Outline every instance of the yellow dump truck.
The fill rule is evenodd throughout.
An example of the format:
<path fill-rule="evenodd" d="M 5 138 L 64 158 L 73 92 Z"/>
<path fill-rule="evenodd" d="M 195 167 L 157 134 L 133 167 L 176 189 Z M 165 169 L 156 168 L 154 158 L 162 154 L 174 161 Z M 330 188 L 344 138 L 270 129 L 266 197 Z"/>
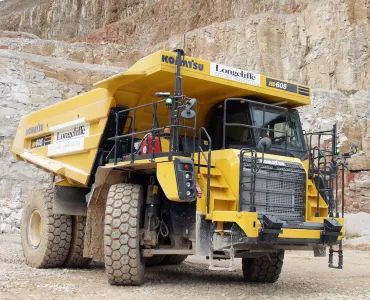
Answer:
<path fill-rule="evenodd" d="M 182 263 L 188 255 L 208 257 L 210 270 L 220 270 L 215 261 L 222 259 L 229 259 L 228 270 L 233 271 L 234 259 L 242 258 L 244 280 L 255 282 L 276 282 L 282 269 L 285 250 L 312 250 L 316 256 L 324 256 L 329 246 L 329 266 L 333 267 L 333 254 L 339 252 L 339 269 L 343 263 L 341 243 L 343 231 L 343 198 L 338 196 L 338 178 L 345 168 L 336 155 L 336 130 L 304 135 L 296 108 L 310 104 L 310 87 L 211 62 L 185 56 L 180 48 L 176 52 L 160 51 L 141 59 L 125 72 L 97 83 L 91 91 L 22 117 L 11 149 L 16 159 L 28 162 L 52 174 L 53 181 L 49 189 L 35 188 L 26 201 L 23 212 L 21 229 L 23 250 L 28 264 L 36 268 L 59 267 L 84 267 L 94 258 L 104 259 L 106 272 L 109 282 L 116 285 L 139 285 L 143 283 L 145 266 Z M 324 135 L 331 136 L 332 150 L 328 151 L 313 145 Z"/>

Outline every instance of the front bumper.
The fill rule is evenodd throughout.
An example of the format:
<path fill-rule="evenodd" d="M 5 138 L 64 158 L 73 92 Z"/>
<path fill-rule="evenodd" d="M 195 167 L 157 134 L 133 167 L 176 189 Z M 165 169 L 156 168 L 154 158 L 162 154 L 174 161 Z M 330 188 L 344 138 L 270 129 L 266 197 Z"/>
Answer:
<path fill-rule="evenodd" d="M 270 223 L 270 226 L 266 226 L 265 220 L 255 212 L 233 212 L 225 211 L 223 212 L 213 212 L 212 217 L 212 222 L 229 222 L 236 223 L 240 229 L 239 240 L 236 237 L 238 234 L 233 238 L 233 243 L 240 245 L 250 246 L 255 245 L 265 246 L 269 245 L 274 246 L 280 245 L 303 246 L 312 245 L 310 246 L 321 245 L 334 245 L 339 243 L 344 233 L 344 218 L 312 218 L 310 221 L 289 223 L 284 221 L 280 227 Z"/>

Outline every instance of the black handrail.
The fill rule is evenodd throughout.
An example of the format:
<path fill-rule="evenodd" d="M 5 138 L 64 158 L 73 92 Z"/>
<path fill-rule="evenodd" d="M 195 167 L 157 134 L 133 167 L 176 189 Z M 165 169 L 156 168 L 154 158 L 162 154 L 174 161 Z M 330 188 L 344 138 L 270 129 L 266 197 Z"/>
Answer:
<path fill-rule="evenodd" d="M 316 147 L 320 147 L 321 143 L 321 136 L 331 136 L 332 138 L 332 147 L 331 151 L 322 149 L 320 148 L 321 152 L 319 153 L 323 156 L 327 156 L 331 157 L 331 161 L 334 162 L 334 157 L 336 156 L 337 138 L 337 126 L 335 123 L 332 130 L 326 130 L 314 132 L 306 133 L 304 133 L 305 136 L 309 136 L 309 145 L 308 149 L 309 157 L 309 170 L 308 175 L 311 176 L 313 175 L 314 160 L 320 157 L 314 157 L 314 153 L 310 152 L 313 150 L 312 144 L 312 140 L 313 136 L 318 136 L 318 146 Z M 328 152 L 328 155 L 324 154 Z M 313 156 L 310 155 L 313 154 Z"/>
<path fill-rule="evenodd" d="M 256 175 L 259 170 L 259 168 L 257 168 L 257 152 L 254 150 L 248 148 L 244 148 L 240 150 L 239 159 L 240 168 L 239 172 L 240 176 L 239 181 L 239 196 L 239 211 L 242 211 L 241 195 L 243 188 L 243 182 L 242 177 L 244 165 L 244 157 L 245 153 L 250 153 L 251 164 L 250 168 L 251 172 L 250 191 L 250 207 L 249 211 L 252 212 L 256 212 L 255 199 L 255 193 L 256 195 L 255 187 L 256 179 Z M 263 165 L 263 160 L 262 163 Z"/>
<path fill-rule="evenodd" d="M 204 127 L 200 127 L 199 130 L 198 137 L 199 135 L 198 144 L 198 175 L 200 172 L 200 154 L 203 154 L 202 155 L 205 160 L 207 164 L 207 190 L 206 207 L 206 211 L 207 215 L 209 213 L 210 197 L 210 176 L 211 162 L 212 144 L 212 140 L 209 135 L 207 131 Z M 208 145 L 208 159 L 206 156 L 201 146 L 202 136 L 203 132 L 206 136 L 209 144 Z"/>
<path fill-rule="evenodd" d="M 310 154 L 309 157 L 309 167 L 308 174 L 315 183 L 317 190 L 317 206 L 315 215 L 316 217 L 320 216 L 320 196 L 323 192 L 325 197 L 328 201 L 328 217 L 340 217 L 339 204 L 341 199 L 341 203 L 342 209 L 341 214 L 344 218 L 344 183 L 346 163 L 342 161 L 343 157 L 337 155 L 336 147 L 337 137 L 337 127 L 335 123 L 332 130 L 328 130 L 310 133 L 306 133 L 305 135 L 310 137 L 308 150 Z M 321 140 L 321 136 L 332 136 L 332 145 L 331 150 L 325 150 L 320 148 Z M 342 181 L 341 186 L 342 194 L 340 199 L 338 195 L 339 183 L 339 172 L 341 172 Z M 312 147 L 312 136 L 318 136 L 318 146 Z M 324 186 L 320 186 L 320 180 L 323 185 Z"/>
<path fill-rule="evenodd" d="M 347 167 L 345 162 L 340 162 L 336 164 L 337 170 L 341 167 L 341 178 L 342 182 L 341 187 L 341 213 L 343 219 L 344 217 L 344 207 L 345 203 L 344 198 L 344 186 L 345 174 L 345 170 Z M 339 200 L 337 196 L 336 199 L 336 217 L 339 218 L 339 214 L 338 203 Z M 336 189 L 338 189 L 338 183 L 336 183 Z M 339 193 L 337 192 L 336 192 L 337 194 Z M 338 175 L 338 171 L 337 174 Z M 338 178 L 338 176 L 336 177 Z"/>
<path fill-rule="evenodd" d="M 117 162 L 117 150 L 118 142 L 117 138 L 119 127 L 119 115 L 117 112 L 115 115 L 115 122 L 116 122 L 114 142 L 114 163 L 116 166 Z"/>
<path fill-rule="evenodd" d="M 195 151 L 196 125 L 196 117 L 193 121 L 193 126 L 186 126 L 184 121 L 183 124 L 185 125 L 175 124 L 170 124 L 166 126 L 159 127 L 158 122 L 157 109 L 159 104 L 165 103 L 166 99 L 163 99 L 158 101 L 141 105 L 131 108 L 124 109 L 119 111 L 115 113 L 116 128 L 115 136 L 108 139 L 114 141 L 114 164 L 117 165 L 118 161 L 118 153 L 117 149 L 119 140 L 131 138 L 130 153 L 131 159 L 131 163 L 134 163 L 135 157 L 134 152 L 134 148 L 135 136 L 142 134 L 146 134 L 151 133 L 152 135 L 152 144 L 151 142 L 152 150 L 151 157 L 151 161 L 154 161 L 155 157 L 155 139 L 159 136 L 159 132 L 168 127 L 173 133 L 175 131 L 171 130 L 175 128 L 177 129 L 181 128 L 185 130 L 185 136 L 188 129 L 193 131 L 193 154 Z M 143 108 L 153 106 L 153 115 L 152 113 L 153 120 L 151 129 L 139 131 L 135 131 L 136 119 L 137 110 Z M 131 131 L 130 133 L 119 135 L 119 127 L 118 125 L 119 121 L 119 117 L 123 114 L 127 115 L 132 111 L 131 124 L 130 122 Z M 181 112 L 185 107 L 182 100 L 177 105 L 177 116 L 178 118 Z M 174 152 L 177 152 L 178 150 L 171 148 L 169 150 L 168 159 L 171 160 Z M 170 145 L 173 145 L 172 140 L 178 138 L 177 136 L 170 135 Z M 178 97 L 173 97 L 175 102 Z M 184 96 L 179 97 L 185 99 L 187 98 Z"/>
<path fill-rule="evenodd" d="M 153 131 L 153 129 L 148 129 L 149 130 L 145 130 L 136 132 L 131 132 L 133 133 L 117 136 L 117 138 L 113 137 L 112 137 L 107 140 L 115 140 L 115 139 L 119 140 L 123 139 L 127 137 L 131 137 L 140 134 L 149 133 Z M 159 127 L 154 129 L 156 131 L 160 131 L 165 129 L 166 128 L 176 127 L 189 129 L 193 129 L 194 128 L 190 126 L 176 125 L 167 125 L 169 126 L 165 126 Z"/>
<path fill-rule="evenodd" d="M 319 147 L 314 147 L 313 152 L 313 157 L 315 157 L 315 151 L 317 151 L 318 155 L 317 157 L 318 161 L 317 166 L 318 164 L 316 177 L 317 197 L 317 206 L 315 216 L 318 217 L 320 216 L 320 191 L 323 189 L 320 189 L 320 184 L 319 180 L 321 179 L 325 187 L 326 177 L 326 167 L 327 163 L 326 156 L 321 150 Z M 321 172 L 321 166 L 324 165 L 324 172 Z M 321 161 L 322 158 L 324 158 L 324 162 L 322 164 Z"/>

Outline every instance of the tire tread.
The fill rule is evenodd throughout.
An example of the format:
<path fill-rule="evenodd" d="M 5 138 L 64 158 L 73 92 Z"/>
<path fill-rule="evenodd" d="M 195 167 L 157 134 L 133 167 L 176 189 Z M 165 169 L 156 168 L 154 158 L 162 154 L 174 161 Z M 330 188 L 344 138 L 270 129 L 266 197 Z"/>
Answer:
<path fill-rule="evenodd" d="M 266 255 L 256 258 L 242 258 L 242 268 L 243 274 L 245 281 L 251 282 L 272 283 L 276 282 L 278 279 L 283 265 L 284 255 L 284 251 L 282 250 L 277 252 Z"/>
<path fill-rule="evenodd" d="M 84 241 L 86 222 L 86 217 L 82 216 L 72 216 L 72 239 L 68 256 L 64 264 L 65 267 L 74 268 L 82 268 L 87 266 L 93 259 L 84 257 L 83 258 Z"/>
<path fill-rule="evenodd" d="M 144 271 L 144 260 L 141 256 L 139 245 L 140 217 L 140 207 L 143 194 L 143 190 L 141 185 L 121 183 L 112 185 L 109 190 L 106 206 L 104 234 L 104 238 L 105 268 L 109 283 L 113 285 L 140 285 L 143 283 Z"/>
<path fill-rule="evenodd" d="M 40 268 L 53 268 L 62 266 L 68 255 L 71 241 L 72 225 L 71 217 L 66 215 L 54 214 L 52 212 L 54 192 L 54 188 L 43 188 L 32 191 L 33 198 L 25 203 L 25 208 L 22 215 L 21 227 L 22 245 L 25 258 L 27 264 L 33 267 Z M 42 215 L 43 227 L 46 226 L 42 235 L 40 245 L 36 250 L 31 249 L 31 247 L 28 243 L 28 225 L 29 213 L 35 209 L 38 209 Z"/>

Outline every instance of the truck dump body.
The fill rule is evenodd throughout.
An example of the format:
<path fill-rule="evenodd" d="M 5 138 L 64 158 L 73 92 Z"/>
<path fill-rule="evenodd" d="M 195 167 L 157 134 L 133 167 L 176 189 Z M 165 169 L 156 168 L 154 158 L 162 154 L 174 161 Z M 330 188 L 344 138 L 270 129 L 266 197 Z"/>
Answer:
<path fill-rule="evenodd" d="M 185 56 L 182 62 L 183 93 L 191 97 L 196 98 L 198 103 L 197 119 L 201 121 L 197 124 L 201 127 L 210 107 L 224 99 L 234 97 L 246 97 L 250 99 L 260 99 L 267 103 L 287 102 L 286 107 L 294 108 L 310 104 L 310 87 L 294 84 L 255 73 Z M 95 86 L 113 91 L 114 97 L 118 105 L 133 107 L 154 102 L 158 100 L 154 95 L 156 91 L 174 91 L 174 79 L 176 58 L 174 52 L 160 51 L 141 59 L 126 72 L 96 83 Z M 148 117 L 152 112 L 138 114 L 139 130 L 150 125 Z"/>
<path fill-rule="evenodd" d="M 170 91 L 174 89 L 174 79 L 176 57 L 174 53 L 165 51 L 159 51 L 153 54 L 143 58 L 136 63 L 127 71 L 97 83 L 94 90 L 22 117 L 13 144 L 12 151 L 16 158 L 28 161 L 52 173 L 68 179 L 70 184 L 87 185 L 93 168 L 111 109 L 115 107 L 129 108 L 157 101 L 154 95 L 156 91 Z M 310 104 L 310 87 L 295 84 L 272 78 L 259 74 L 185 56 L 182 62 L 183 92 L 198 100 L 197 125 L 201 127 L 210 108 L 221 100 L 232 97 L 246 97 L 270 103 L 287 102 L 286 106 L 292 108 Z M 145 110 L 138 111 L 135 131 L 150 128 L 151 124 L 152 111 L 149 107 Z M 163 107 L 157 112 L 160 123 L 166 123 L 168 119 L 168 110 Z"/>

